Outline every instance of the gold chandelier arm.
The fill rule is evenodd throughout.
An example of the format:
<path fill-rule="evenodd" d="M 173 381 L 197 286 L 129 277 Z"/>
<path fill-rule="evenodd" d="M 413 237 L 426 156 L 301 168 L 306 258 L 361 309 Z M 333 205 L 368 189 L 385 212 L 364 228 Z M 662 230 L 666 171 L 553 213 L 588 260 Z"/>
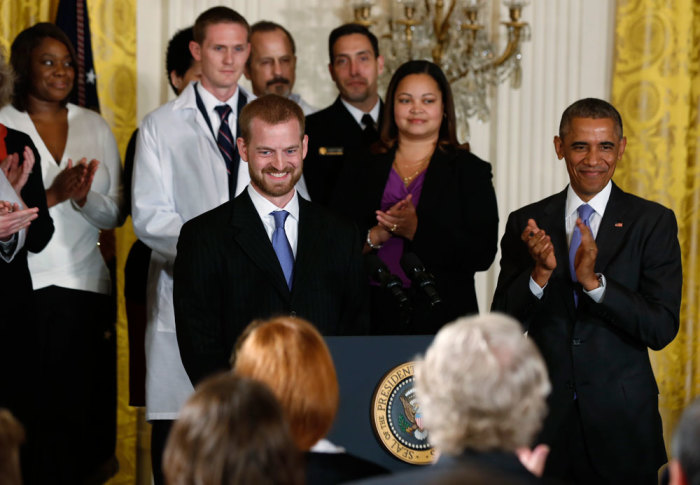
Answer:
<path fill-rule="evenodd" d="M 502 24 L 512 28 L 512 35 L 509 36 L 509 40 L 502 54 L 490 63 L 490 67 L 498 67 L 502 65 L 515 53 L 520 42 L 522 28 L 528 24 L 521 22 L 502 22 Z"/>
<path fill-rule="evenodd" d="M 456 0 L 451 0 L 446 16 L 442 17 L 442 11 L 444 4 L 442 0 L 438 0 L 435 4 L 435 13 L 433 21 L 433 28 L 437 42 L 432 51 L 433 62 L 439 65 L 441 64 L 443 55 L 449 39 L 449 21 L 456 6 Z"/>
<path fill-rule="evenodd" d="M 520 42 L 522 29 L 528 24 L 524 22 L 503 22 L 503 24 L 513 28 L 512 33 L 504 50 L 498 57 L 476 69 L 475 73 L 485 72 L 491 69 L 499 67 L 509 60 L 517 51 L 517 48 Z M 448 81 L 451 83 L 458 81 L 467 75 L 470 71 L 470 69 L 465 69 L 458 72 L 456 75 L 448 77 Z"/>

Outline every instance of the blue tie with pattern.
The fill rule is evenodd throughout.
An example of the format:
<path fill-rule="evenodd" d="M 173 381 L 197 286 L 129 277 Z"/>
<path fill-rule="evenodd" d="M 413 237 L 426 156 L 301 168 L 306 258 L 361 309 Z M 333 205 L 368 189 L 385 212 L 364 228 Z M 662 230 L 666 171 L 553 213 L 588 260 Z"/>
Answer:
<path fill-rule="evenodd" d="M 289 212 L 282 210 L 280 211 L 274 211 L 270 214 L 275 218 L 275 229 L 272 236 L 272 244 L 277 256 L 285 277 L 289 290 L 292 286 L 294 259 L 292 250 L 285 231 L 285 222 Z"/>
<path fill-rule="evenodd" d="M 577 251 L 581 243 L 582 234 L 578 227 L 575 224 L 572 236 L 569 252 L 569 264 L 572 281 L 577 282 L 577 278 L 574 265 L 575 257 Z M 584 225 L 590 228 L 589 218 L 595 210 L 587 204 L 583 204 L 578 207 L 578 215 L 581 219 Z M 575 305 L 577 306 L 578 302 L 578 293 L 575 289 L 574 294 Z"/>

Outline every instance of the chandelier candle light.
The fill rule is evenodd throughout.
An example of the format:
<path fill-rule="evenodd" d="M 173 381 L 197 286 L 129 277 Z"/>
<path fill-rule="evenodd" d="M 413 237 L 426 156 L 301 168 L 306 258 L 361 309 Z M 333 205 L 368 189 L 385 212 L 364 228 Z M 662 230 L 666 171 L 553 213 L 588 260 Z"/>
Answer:
<path fill-rule="evenodd" d="M 356 22 L 374 29 L 380 40 L 380 50 L 385 58 L 386 65 L 385 76 L 389 77 L 401 63 L 414 59 L 431 60 L 442 68 L 452 86 L 460 128 L 468 131 L 467 118 L 476 116 L 480 121 L 489 121 L 489 111 L 487 100 L 489 87 L 510 79 L 512 88 L 519 88 L 521 77 L 521 43 L 529 39 L 529 25 L 521 20 L 522 9 L 530 0 L 502 0 L 509 11 L 509 20 L 501 22 L 507 34 L 507 42 L 500 55 L 496 54 L 496 50 L 483 23 L 478 20 L 484 16 L 486 0 L 390 0 L 389 13 L 373 20 L 371 10 L 377 0 L 351 0 Z M 384 85 L 388 79 L 382 79 Z"/>

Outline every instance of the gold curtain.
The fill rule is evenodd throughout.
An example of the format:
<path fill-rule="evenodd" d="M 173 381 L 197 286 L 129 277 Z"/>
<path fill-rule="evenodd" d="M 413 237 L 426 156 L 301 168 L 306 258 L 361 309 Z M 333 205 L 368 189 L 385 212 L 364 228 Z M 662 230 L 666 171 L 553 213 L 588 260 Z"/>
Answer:
<path fill-rule="evenodd" d="M 111 127 L 123 156 L 130 136 L 136 126 L 136 0 L 88 0 L 94 62 L 98 78 L 98 91 L 102 115 Z M 107 483 L 114 485 L 121 484 L 150 483 L 150 464 L 142 459 L 148 446 L 149 433 L 144 422 L 142 409 L 128 407 L 128 357 L 127 330 L 123 297 L 123 266 L 130 247 L 135 237 L 129 220 L 125 226 L 117 230 L 118 292 L 119 311 L 117 328 L 118 362 L 117 457 L 120 467 L 119 473 Z M 54 20 L 59 0 L 1 0 L 0 5 L 0 43 L 9 58 L 9 48 L 13 40 L 20 31 L 38 22 Z"/>
<path fill-rule="evenodd" d="M 694 0 L 617 0 L 616 59 L 613 72 L 612 93 L 613 103 L 620 109 L 628 142 L 624 158 L 617 168 L 615 179 L 624 189 L 672 208 L 677 216 L 683 263 L 683 296 L 678 337 L 666 348 L 651 355 L 660 391 L 660 410 L 663 420 L 667 446 L 683 408 L 700 393 L 700 337 L 697 332 L 700 316 L 700 156 L 698 151 L 700 143 L 700 3 Z"/>

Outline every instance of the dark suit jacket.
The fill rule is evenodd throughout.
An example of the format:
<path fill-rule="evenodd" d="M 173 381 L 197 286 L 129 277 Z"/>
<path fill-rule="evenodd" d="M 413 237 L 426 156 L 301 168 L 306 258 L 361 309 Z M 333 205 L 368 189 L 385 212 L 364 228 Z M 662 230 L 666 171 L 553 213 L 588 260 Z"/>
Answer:
<path fill-rule="evenodd" d="M 576 309 L 573 297 L 574 285 L 571 281 L 568 266 L 568 248 L 565 230 L 565 191 L 523 208 L 510 215 L 502 242 L 501 269 L 492 310 L 504 311 L 519 319 L 539 348 L 547 364 L 552 387 L 549 403 L 550 412 L 540 438 L 545 443 L 556 443 L 573 406 L 575 392 L 585 438 L 593 464 L 602 474 L 612 478 L 655 472 L 666 460 L 657 399 L 658 390 L 648 356 L 648 348 L 659 350 L 672 341 L 678 331 L 682 280 L 680 251 L 675 216 L 671 210 L 624 192 L 614 185 L 596 239 L 598 252 L 595 270 L 605 275 L 607 282 L 603 300 L 599 304 L 583 294 Z M 550 235 L 556 254 L 557 264 L 540 301 L 531 294 L 528 284 L 534 263 L 520 237 L 530 217 Z M 553 445 L 547 468 L 556 471 L 562 450 Z"/>
<path fill-rule="evenodd" d="M 304 161 L 304 176 L 311 200 L 343 213 L 356 200 L 356 188 L 352 183 L 356 169 L 355 164 L 364 160 L 368 155 L 370 145 L 377 141 L 377 136 L 366 138 L 362 129 L 342 103 L 339 96 L 332 105 L 307 117 L 305 131 L 309 138 L 307 156 Z M 380 104 L 380 113 L 377 125 L 381 124 L 384 104 Z"/>
<path fill-rule="evenodd" d="M 303 455 L 306 462 L 306 481 L 307 485 L 333 485 L 347 482 L 353 480 L 358 480 L 379 475 L 384 475 L 390 473 L 387 469 L 370 461 L 347 453 L 335 453 L 307 452 Z"/>
<path fill-rule="evenodd" d="M 539 479 L 528 471 L 520 462 L 515 454 L 503 452 L 473 452 L 468 450 L 455 457 L 445 455 L 441 457 L 436 464 L 422 467 L 418 467 L 414 470 L 375 478 L 362 481 L 356 483 L 366 485 L 418 484 L 452 484 L 493 485 L 518 485 L 543 483 Z"/>
<path fill-rule="evenodd" d="M 244 192 L 235 199 L 186 223 L 180 235 L 174 269 L 174 294 L 176 329 L 183 364 L 194 384 L 213 371 L 228 368 L 230 355 L 236 340 L 242 331 L 252 320 L 282 314 L 292 314 L 311 321 L 323 335 L 351 335 L 366 334 L 368 325 L 366 284 L 357 229 L 351 224 L 335 217 L 322 207 L 299 198 L 300 215 L 292 291 L 288 289 L 277 257 L 248 193 Z"/>
<path fill-rule="evenodd" d="M 36 344 L 33 321 L 33 292 L 31 278 L 27 263 L 27 251 L 38 253 L 49 243 L 54 231 L 54 225 L 48 211 L 42 177 L 40 157 L 35 146 L 27 134 L 8 128 L 5 140 L 8 155 L 16 153 L 20 154 L 20 163 L 23 163 L 23 153 L 25 146 L 29 146 L 34 153 L 36 161 L 28 180 L 20 193 L 27 207 L 39 207 L 38 218 L 34 220 L 28 228 L 24 246 L 9 264 L 0 259 L 0 279 L 3 283 L 3 295 L 1 299 L 0 320 L 0 369 L 5 369 L 0 375 L 0 407 L 8 407 L 22 421 L 26 423 L 25 416 L 30 414 L 25 387 L 36 381 L 29 367 L 29 362 L 36 359 Z"/>
<path fill-rule="evenodd" d="M 443 324 L 466 314 L 479 313 L 474 284 L 474 272 L 487 270 L 493 262 L 497 250 L 498 218 L 496 198 L 492 182 L 491 166 L 468 151 L 449 147 L 435 150 L 427 170 L 420 198 L 417 207 L 418 228 L 412 242 L 406 242 L 405 248 L 414 252 L 425 266 L 435 277 L 437 289 L 442 299 L 442 308 L 440 312 L 430 314 L 421 325 L 410 330 L 414 333 L 436 333 Z M 394 158 L 394 151 L 372 157 L 368 162 L 362 228 L 366 231 L 377 223 L 375 212 L 379 207 Z M 398 333 L 408 333 L 399 327 Z M 392 333 L 390 328 L 384 331 Z"/>

